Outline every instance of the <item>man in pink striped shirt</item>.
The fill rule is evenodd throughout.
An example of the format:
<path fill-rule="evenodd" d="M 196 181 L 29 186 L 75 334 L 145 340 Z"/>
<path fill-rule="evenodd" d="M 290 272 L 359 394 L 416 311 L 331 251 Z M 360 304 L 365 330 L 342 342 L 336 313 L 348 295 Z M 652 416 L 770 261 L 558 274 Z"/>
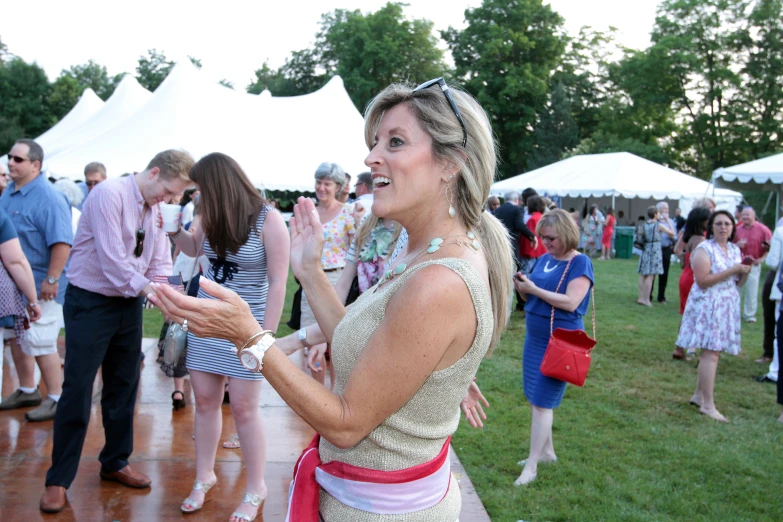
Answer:
<path fill-rule="evenodd" d="M 116 481 L 130 487 L 141 488 L 150 487 L 150 477 L 132 469 L 128 462 L 133 446 L 133 417 L 140 373 L 143 299 L 150 291 L 150 283 L 155 277 L 170 274 L 172 266 L 169 241 L 158 225 L 159 203 L 171 201 L 191 183 L 188 177 L 194 159 L 185 151 L 167 150 L 156 155 L 145 170 L 128 177 L 113 179 L 97 185 L 85 202 L 80 223 L 71 252 L 69 282 L 65 297 L 64 314 L 66 333 L 66 353 L 63 389 L 54 423 L 54 440 L 51 465 L 46 478 L 46 491 L 40 501 L 40 509 L 45 512 L 60 512 L 66 505 L 65 490 L 70 486 L 76 474 L 89 421 L 92 388 L 98 368 L 102 367 L 103 388 L 101 402 L 106 443 L 100 455 L 101 479 Z"/>

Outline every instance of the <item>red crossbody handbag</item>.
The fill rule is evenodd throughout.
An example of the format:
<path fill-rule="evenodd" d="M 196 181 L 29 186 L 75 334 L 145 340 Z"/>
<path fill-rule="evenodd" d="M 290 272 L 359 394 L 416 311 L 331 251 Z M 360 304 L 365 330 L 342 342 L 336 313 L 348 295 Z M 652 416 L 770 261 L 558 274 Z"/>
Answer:
<path fill-rule="evenodd" d="M 579 386 L 583 386 L 591 364 L 591 352 L 597 343 L 596 339 L 592 338 L 583 330 L 569 330 L 561 328 L 553 329 L 555 308 L 552 307 L 550 323 L 550 339 L 541 364 L 540 370 L 543 375 Z M 595 309 L 593 288 L 591 288 L 591 294 L 593 337 L 596 337 Z M 570 267 L 571 261 L 570 259 L 554 293 L 558 293 Z"/>

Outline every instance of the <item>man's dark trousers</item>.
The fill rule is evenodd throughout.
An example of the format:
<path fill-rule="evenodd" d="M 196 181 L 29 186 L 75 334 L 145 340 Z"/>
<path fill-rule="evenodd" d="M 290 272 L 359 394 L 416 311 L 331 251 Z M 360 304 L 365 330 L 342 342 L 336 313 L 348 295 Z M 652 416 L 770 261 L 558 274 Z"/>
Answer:
<path fill-rule="evenodd" d="M 667 285 L 671 259 L 673 248 L 671 245 L 666 247 L 661 247 L 662 254 L 663 274 L 658 275 L 658 294 L 657 301 L 661 302 L 665 301 L 665 293 Z M 652 289 L 651 291 L 651 300 L 652 298 Z"/>
<path fill-rule="evenodd" d="M 776 309 L 777 303 L 770 299 L 773 286 L 776 281 L 776 270 L 769 270 L 766 277 L 762 290 L 762 301 L 764 325 L 763 346 L 763 356 L 772 360 L 774 353 L 774 345 L 776 316 Z"/>
<path fill-rule="evenodd" d="M 143 298 L 109 297 L 69 285 L 66 292 L 64 311 L 66 334 L 66 352 L 63 389 L 54 422 L 54 442 L 52 454 L 52 465 L 47 474 L 45 486 L 56 485 L 68 488 L 76 475 L 90 418 L 93 384 L 99 367 L 102 368 L 102 393 L 101 400 L 103 423 L 106 443 L 99 456 L 103 472 L 112 473 L 125 467 L 133 448 L 133 418 L 140 373 L 142 330 L 142 316 Z"/>

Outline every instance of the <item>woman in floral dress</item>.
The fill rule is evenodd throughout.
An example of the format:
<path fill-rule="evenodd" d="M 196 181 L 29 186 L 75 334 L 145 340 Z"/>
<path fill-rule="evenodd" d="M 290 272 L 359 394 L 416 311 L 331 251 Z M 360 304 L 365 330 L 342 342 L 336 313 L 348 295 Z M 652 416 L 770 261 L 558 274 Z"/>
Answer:
<path fill-rule="evenodd" d="M 751 266 L 743 264 L 739 248 L 732 243 L 736 228 L 733 216 L 729 212 L 721 210 L 712 215 L 708 224 L 708 238 L 695 249 L 691 257 L 695 283 L 690 291 L 676 345 L 685 349 L 701 349 L 696 391 L 689 402 L 700 407 L 700 412 L 720 422 L 729 422 L 717 409 L 714 402 L 714 386 L 718 362 L 721 352 L 737 356 L 741 348 L 740 339 L 740 301 L 739 288 L 746 282 Z"/>
<path fill-rule="evenodd" d="M 318 201 L 317 209 L 321 223 L 325 242 L 322 252 L 321 267 L 330 281 L 333 285 L 337 283 L 346 264 L 346 257 L 355 232 L 354 206 L 350 204 L 344 204 L 335 198 L 347 182 L 344 170 L 338 164 L 325 162 L 318 167 L 315 173 L 315 190 Z M 316 322 L 307 295 L 303 291 L 301 303 L 301 323 L 302 327 Z M 324 372 L 313 373 L 313 378 L 324 384 Z M 326 364 L 332 377 L 333 372 L 327 350 Z"/>
<path fill-rule="evenodd" d="M 657 206 L 650 206 L 647 211 L 648 219 L 643 226 L 643 236 L 644 248 L 640 259 L 638 271 L 640 275 L 639 280 L 639 291 L 637 303 L 643 305 L 651 307 L 650 297 L 654 276 L 663 274 L 663 266 L 661 244 L 661 233 L 665 233 L 674 239 L 675 233 L 665 221 L 659 221 L 659 212 Z"/>

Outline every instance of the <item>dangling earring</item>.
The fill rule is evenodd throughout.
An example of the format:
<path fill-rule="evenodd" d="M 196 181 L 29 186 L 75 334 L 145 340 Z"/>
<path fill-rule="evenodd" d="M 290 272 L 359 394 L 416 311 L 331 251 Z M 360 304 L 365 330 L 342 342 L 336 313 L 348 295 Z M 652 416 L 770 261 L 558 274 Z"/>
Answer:
<path fill-rule="evenodd" d="M 453 205 L 453 195 L 451 191 L 451 185 L 447 182 L 446 194 L 447 200 L 449 204 L 448 215 L 449 213 L 450 218 L 454 218 L 456 215 L 456 211 Z M 453 174 L 449 179 L 449 182 L 454 176 Z"/>

